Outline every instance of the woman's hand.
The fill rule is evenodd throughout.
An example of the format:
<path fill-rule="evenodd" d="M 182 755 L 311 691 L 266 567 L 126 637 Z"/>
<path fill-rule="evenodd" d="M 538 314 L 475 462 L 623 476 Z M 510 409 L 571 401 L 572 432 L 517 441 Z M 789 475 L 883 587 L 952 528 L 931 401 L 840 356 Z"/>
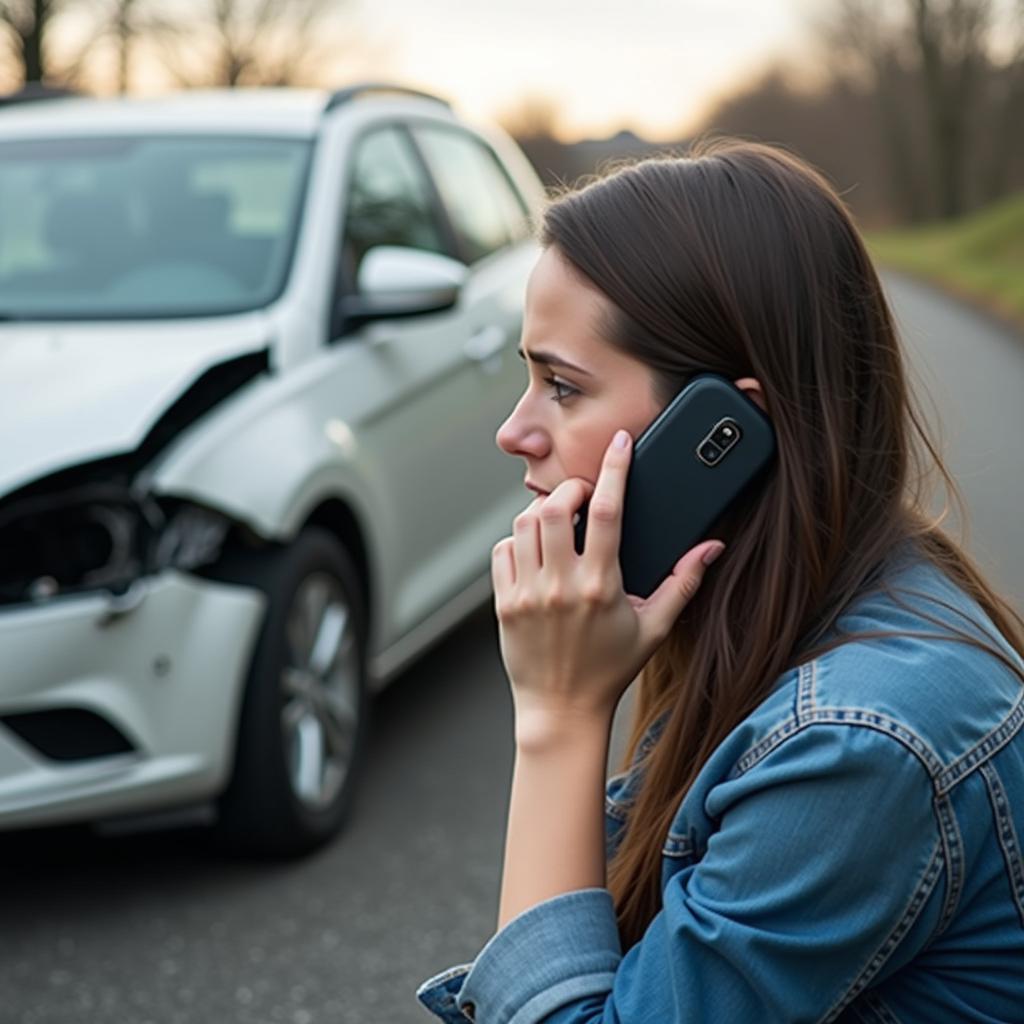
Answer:
<path fill-rule="evenodd" d="M 624 592 L 618 558 L 625 485 L 631 454 L 629 433 L 621 430 L 608 448 L 595 486 L 575 477 L 564 481 L 547 497 L 537 499 L 515 519 L 513 535 L 500 541 L 492 551 L 492 571 L 502 655 L 513 691 L 518 733 L 532 721 L 606 718 L 609 722 L 623 693 L 671 629 L 682 610 L 699 589 L 706 568 L 702 559 L 725 548 L 720 541 L 703 542 L 686 553 L 655 592 L 646 600 Z M 574 545 L 573 517 L 591 493 L 585 549 L 577 556 Z"/>

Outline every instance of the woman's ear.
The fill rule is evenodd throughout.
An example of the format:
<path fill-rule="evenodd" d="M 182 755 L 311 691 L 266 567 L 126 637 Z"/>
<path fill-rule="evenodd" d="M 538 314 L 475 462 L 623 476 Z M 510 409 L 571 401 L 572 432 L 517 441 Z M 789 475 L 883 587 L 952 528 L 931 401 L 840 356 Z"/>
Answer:
<path fill-rule="evenodd" d="M 745 377 L 734 381 L 735 386 L 739 388 L 765 412 L 767 413 L 767 409 L 762 387 L 756 379 L 751 377 Z"/>

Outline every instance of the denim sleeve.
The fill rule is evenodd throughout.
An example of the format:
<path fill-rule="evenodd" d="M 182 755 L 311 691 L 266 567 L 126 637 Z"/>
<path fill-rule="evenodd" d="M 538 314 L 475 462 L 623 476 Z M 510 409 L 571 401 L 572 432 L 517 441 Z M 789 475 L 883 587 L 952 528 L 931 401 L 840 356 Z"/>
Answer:
<path fill-rule="evenodd" d="M 903 961 L 929 929 L 912 929 L 942 874 L 942 846 L 933 807 L 931 777 L 915 755 L 893 735 L 855 724 L 815 723 L 792 734 L 742 774 L 733 775 L 709 789 L 703 810 L 718 824 L 700 861 L 673 874 L 663 888 L 662 906 L 639 941 L 622 956 L 610 893 L 594 888 L 561 894 L 525 910 L 492 937 L 474 960 L 424 982 L 416 996 L 448 1024 L 474 1019 L 480 1024 L 664 1024 L 798 1022 L 831 1019 L 897 952 Z"/>

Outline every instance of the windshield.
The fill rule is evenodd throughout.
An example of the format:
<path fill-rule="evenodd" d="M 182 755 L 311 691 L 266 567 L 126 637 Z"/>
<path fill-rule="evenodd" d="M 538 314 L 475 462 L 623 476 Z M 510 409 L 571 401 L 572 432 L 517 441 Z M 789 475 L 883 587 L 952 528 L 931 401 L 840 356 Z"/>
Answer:
<path fill-rule="evenodd" d="M 214 315 L 260 308 L 274 299 L 284 288 L 312 144 L 304 139 L 151 137 L 0 142 L 0 320 L 93 319 Z"/>

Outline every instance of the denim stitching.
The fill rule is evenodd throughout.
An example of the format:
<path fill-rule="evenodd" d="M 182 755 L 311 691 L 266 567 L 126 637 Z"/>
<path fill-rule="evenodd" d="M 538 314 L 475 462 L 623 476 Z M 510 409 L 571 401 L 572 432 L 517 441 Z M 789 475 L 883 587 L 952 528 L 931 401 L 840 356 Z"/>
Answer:
<path fill-rule="evenodd" d="M 842 1010 L 861 992 L 884 965 L 890 955 L 912 926 L 930 895 L 941 873 L 943 862 L 942 843 L 937 840 L 927 867 L 902 916 L 883 943 L 865 966 L 849 989 L 821 1020 L 821 1024 L 825 1024 L 836 1019 Z"/>
<path fill-rule="evenodd" d="M 605 786 L 605 796 L 606 806 L 612 806 L 618 809 L 620 814 L 625 815 L 635 802 L 638 782 L 641 775 L 635 767 L 627 772 L 612 777 L 607 780 Z M 611 784 L 620 780 L 626 780 L 621 788 L 617 797 L 609 795 L 608 790 Z"/>
<path fill-rule="evenodd" d="M 963 884 L 963 846 L 955 814 L 948 794 L 943 794 L 935 799 L 935 807 L 940 824 L 942 841 L 948 870 L 947 894 L 944 902 L 943 911 L 933 937 L 940 935 L 948 925 L 954 913 L 960 897 Z"/>
<path fill-rule="evenodd" d="M 614 782 L 625 780 L 625 784 L 621 791 L 627 799 L 615 799 L 605 794 L 606 810 L 610 807 L 617 808 L 612 812 L 615 817 L 625 820 L 625 812 L 635 801 L 634 791 L 640 767 L 639 762 L 658 740 L 667 718 L 667 713 L 654 721 L 648 729 L 639 743 L 632 765 L 626 770 L 609 777 L 606 782 L 606 789 Z"/>
<path fill-rule="evenodd" d="M 862 1002 L 848 1007 L 849 1021 L 851 1022 L 855 1021 L 861 1024 L 877 1024 L 878 1019 L 871 1007 Z"/>
<path fill-rule="evenodd" d="M 1021 850 L 1012 819 L 1009 813 L 1007 796 L 995 768 L 989 761 L 980 767 L 990 795 L 990 799 L 997 826 L 997 832 L 1018 913 L 1024 927 L 1024 867 L 1021 860 Z"/>
<path fill-rule="evenodd" d="M 891 1010 L 875 992 L 866 992 L 862 1003 L 863 1007 L 870 1010 L 876 1019 L 883 1024 L 900 1024 L 899 1020 Z"/>
<path fill-rule="evenodd" d="M 638 746 L 637 753 L 638 757 L 646 754 L 657 741 L 661 733 L 661 729 L 657 720 L 651 727 L 645 735 Z"/>
<path fill-rule="evenodd" d="M 416 996 L 418 997 L 429 992 L 428 998 L 434 998 L 442 1009 L 455 1009 L 457 1005 L 457 995 L 450 990 L 446 988 L 448 982 L 457 977 L 469 975 L 471 965 L 462 964 L 454 966 L 424 983 L 417 989 Z M 435 991 L 441 987 L 441 992 Z"/>
<path fill-rule="evenodd" d="M 937 781 L 940 793 L 944 793 L 980 763 L 988 758 L 1008 743 L 1024 724 L 1024 693 L 1021 694 L 1007 718 L 972 748 L 949 766 Z"/>
<path fill-rule="evenodd" d="M 897 740 L 917 755 L 924 765 L 933 781 L 940 773 L 943 766 L 939 758 L 923 740 L 907 727 L 886 715 L 866 709 L 854 708 L 826 708 L 811 712 L 805 720 L 799 723 L 793 720 L 785 722 L 739 758 L 729 775 L 730 780 L 736 778 L 748 771 L 792 734 L 814 723 L 856 725 L 872 728 Z"/>
<path fill-rule="evenodd" d="M 940 759 L 927 743 L 910 728 L 887 715 L 873 710 L 854 707 L 839 707 L 819 710 L 812 717 L 812 721 L 834 724 L 860 724 L 877 730 L 896 739 L 918 756 L 926 768 L 930 777 L 934 780 L 943 767 Z"/>
<path fill-rule="evenodd" d="M 626 809 L 631 805 L 633 801 L 629 799 L 616 799 L 608 794 L 608 790 L 613 784 L 622 781 L 626 783 L 620 791 L 628 794 L 630 789 L 629 780 L 633 771 L 627 771 L 613 775 L 606 780 L 605 787 L 605 797 L 606 807 L 613 807 L 622 809 Z"/>
<path fill-rule="evenodd" d="M 795 711 L 796 722 L 802 722 L 806 716 L 815 710 L 815 702 L 814 698 L 817 668 L 818 661 L 815 659 L 809 663 L 805 662 L 799 668 L 797 691 L 797 703 Z"/>
<path fill-rule="evenodd" d="M 688 836 L 683 835 L 670 831 L 668 835 L 662 851 L 662 856 L 674 858 L 679 857 L 685 857 L 693 854 L 695 847 L 692 839 Z"/>
<path fill-rule="evenodd" d="M 729 780 L 739 777 L 755 765 L 776 747 L 780 743 L 800 727 L 801 723 L 794 718 L 788 719 L 739 757 L 728 775 Z"/>
<path fill-rule="evenodd" d="M 628 816 L 625 810 L 623 810 L 623 806 L 614 801 L 610 798 L 606 797 L 605 804 L 605 813 L 617 820 L 623 822 L 627 821 Z"/>
<path fill-rule="evenodd" d="M 636 756 L 638 759 L 648 752 L 660 737 L 669 717 L 669 712 L 665 712 L 654 720 L 648 728 L 644 736 L 639 743 Z"/>

